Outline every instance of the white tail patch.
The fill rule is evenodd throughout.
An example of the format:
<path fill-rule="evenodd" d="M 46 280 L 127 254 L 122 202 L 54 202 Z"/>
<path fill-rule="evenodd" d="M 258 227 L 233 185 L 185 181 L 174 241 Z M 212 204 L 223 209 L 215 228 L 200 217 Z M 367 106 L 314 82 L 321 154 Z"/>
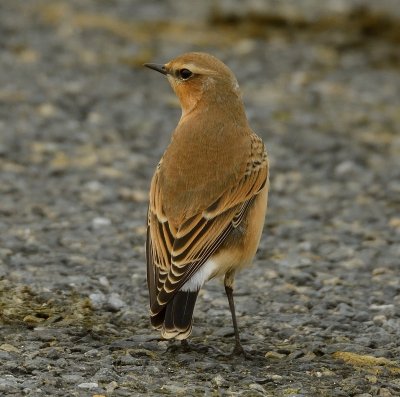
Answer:
<path fill-rule="evenodd" d="M 211 259 L 209 259 L 180 289 L 182 291 L 197 291 L 203 286 L 204 282 L 208 280 L 214 273 L 217 267 L 217 263 Z"/>

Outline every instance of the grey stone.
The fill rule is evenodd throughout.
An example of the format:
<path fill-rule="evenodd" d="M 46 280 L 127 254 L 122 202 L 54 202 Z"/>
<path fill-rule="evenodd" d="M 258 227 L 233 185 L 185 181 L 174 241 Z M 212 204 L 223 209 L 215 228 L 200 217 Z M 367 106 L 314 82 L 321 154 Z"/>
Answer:
<path fill-rule="evenodd" d="M 86 382 L 78 384 L 78 388 L 85 389 L 94 389 L 98 387 L 98 383 L 94 382 Z"/>
<path fill-rule="evenodd" d="M 89 296 L 91 303 L 91 304 L 95 310 L 100 310 L 107 300 L 107 297 L 101 292 L 97 292 L 89 295 Z"/>
<path fill-rule="evenodd" d="M 110 311 L 118 311 L 122 309 L 122 308 L 126 306 L 126 303 L 123 301 L 118 293 L 111 293 L 107 301 L 107 305 Z"/>
<path fill-rule="evenodd" d="M 0 391 L 3 392 L 9 392 L 14 393 L 20 390 L 21 386 L 19 384 L 18 380 L 12 375 L 3 375 L 0 379 Z"/>
<path fill-rule="evenodd" d="M 94 375 L 92 379 L 94 381 L 103 383 L 108 382 L 108 383 L 112 382 L 116 382 L 120 377 L 116 372 L 109 368 L 100 368 Z"/>

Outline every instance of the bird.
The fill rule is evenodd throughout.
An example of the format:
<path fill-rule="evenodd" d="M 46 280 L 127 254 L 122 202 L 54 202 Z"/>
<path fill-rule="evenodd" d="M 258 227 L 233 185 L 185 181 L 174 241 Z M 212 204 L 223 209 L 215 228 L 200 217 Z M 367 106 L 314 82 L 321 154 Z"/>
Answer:
<path fill-rule="evenodd" d="M 182 113 L 168 145 L 157 166 L 151 181 L 147 219 L 146 255 L 151 326 L 160 331 L 162 338 L 180 340 L 182 345 L 189 346 L 188 339 L 192 331 L 194 307 L 200 290 L 205 282 L 214 278 L 222 278 L 227 296 L 233 324 L 235 343 L 232 355 L 247 355 L 240 340 L 233 295 L 235 273 L 251 265 L 260 241 L 266 215 L 269 186 L 269 163 L 266 148 L 261 138 L 250 128 L 236 77 L 224 63 L 210 54 L 199 52 L 190 52 L 181 55 L 165 64 L 146 63 L 145 66 L 166 76 L 180 102 Z"/>

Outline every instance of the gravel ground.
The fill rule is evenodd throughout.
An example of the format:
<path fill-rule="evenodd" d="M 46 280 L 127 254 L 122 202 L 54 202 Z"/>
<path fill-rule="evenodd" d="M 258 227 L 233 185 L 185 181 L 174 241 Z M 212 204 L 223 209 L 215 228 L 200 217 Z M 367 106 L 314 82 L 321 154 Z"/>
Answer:
<path fill-rule="evenodd" d="M 16 0 L 0 4 L 0 396 L 9 396 L 292 396 L 400 396 L 400 74 L 398 2 L 384 1 L 382 10 L 359 8 L 360 1 L 340 2 L 342 9 L 304 19 L 315 1 L 287 2 L 293 8 L 273 9 L 253 0 L 238 7 L 227 1 L 209 2 L 80 1 Z M 237 276 L 236 301 L 244 345 L 254 359 L 223 358 L 211 350 L 205 353 L 166 350 L 170 345 L 149 328 L 144 253 L 146 201 L 150 178 L 181 112 L 165 79 L 141 67 L 142 62 L 162 62 L 190 50 L 209 51 L 224 60 L 235 72 L 242 87 L 251 125 L 265 139 L 271 160 L 271 192 L 267 222 L 254 267 Z M 195 312 L 193 341 L 229 352 L 233 346 L 233 334 L 227 302 L 221 284 L 215 280 L 202 291 Z"/>

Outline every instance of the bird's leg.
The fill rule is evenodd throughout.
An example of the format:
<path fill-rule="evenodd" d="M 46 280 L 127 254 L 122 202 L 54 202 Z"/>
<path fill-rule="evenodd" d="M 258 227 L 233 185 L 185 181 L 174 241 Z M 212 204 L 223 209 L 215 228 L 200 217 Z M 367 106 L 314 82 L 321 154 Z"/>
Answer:
<path fill-rule="evenodd" d="M 181 340 L 181 346 L 184 351 L 190 351 L 190 349 L 191 349 L 189 344 L 187 340 L 188 339 L 185 339 Z"/>
<path fill-rule="evenodd" d="M 247 355 L 241 344 L 240 340 L 239 331 L 237 324 L 234 301 L 233 296 L 233 291 L 234 271 L 229 271 L 231 272 L 226 273 L 224 281 L 225 290 L 228 300 L 231 313 L 235 337 L 235 346 L 232 352 L 232 355 L 243 355 L 246 359 Z"/>

